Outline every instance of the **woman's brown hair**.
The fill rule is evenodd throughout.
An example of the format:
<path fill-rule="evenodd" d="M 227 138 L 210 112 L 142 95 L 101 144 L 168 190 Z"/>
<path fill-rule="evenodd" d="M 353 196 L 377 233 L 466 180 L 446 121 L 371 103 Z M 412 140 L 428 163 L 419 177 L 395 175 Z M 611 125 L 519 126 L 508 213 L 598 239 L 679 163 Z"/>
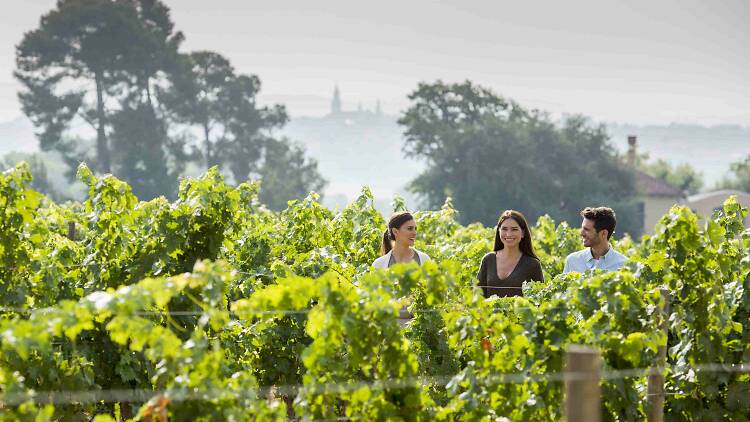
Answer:
<path fill-rule="evenodd" d="M 531 237 L 531 233 L 526 220 L 524 216 L 521 212 L 513 210 L 506 210 L 501 215 L 496 226 L 494 249 L 495 252 L 502 250 L 504 246 L 501 240 L 500 232 L 500 228 L 503 222 L 509 219 L 513 219 L 521 228 L 523 233 L 523 237 L 520 242 L 519 247 L 521 252 L 538 260 L 538 258 L 534 251 Z"/>
<path fill-rule="evenodd" d="M 392 229 L 398 229 L 405 223 L 409 221 L 414 219 L 412 215 L 408 212 L 399 212 L 392 215 L 388 223 L 388 227 L 383 234 L 381 246 L 381 255 L 384 255 L 391 251 L 392 247 L 391 242 L 395 240 L 395 236 L 393 234 Z"/>

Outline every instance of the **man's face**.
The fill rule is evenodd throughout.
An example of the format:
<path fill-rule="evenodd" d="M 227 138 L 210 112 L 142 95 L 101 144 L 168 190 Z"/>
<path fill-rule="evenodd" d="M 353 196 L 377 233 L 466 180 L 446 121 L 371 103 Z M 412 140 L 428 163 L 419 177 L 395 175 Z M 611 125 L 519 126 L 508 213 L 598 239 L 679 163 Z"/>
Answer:
<path fill-rule="evenodd" d="M 606 241 L 607 231 L 603 230 L 597 232 L 595 228 L 594 221 L 584 218 L 581 227 L 581 231 L 580 233 L 585 247 L 595 247 Z"/>

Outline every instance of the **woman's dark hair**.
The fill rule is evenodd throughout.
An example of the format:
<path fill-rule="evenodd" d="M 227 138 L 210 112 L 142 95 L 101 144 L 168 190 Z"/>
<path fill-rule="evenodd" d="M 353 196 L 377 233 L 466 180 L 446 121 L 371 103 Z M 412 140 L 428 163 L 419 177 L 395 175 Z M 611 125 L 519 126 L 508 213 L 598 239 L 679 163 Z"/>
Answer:
<path fill-rule="evenodd" d="M 384 255 L 391 251 L 392 247 L 391 242 L 395 240 L 395 236 L 393 234 L 392 229 L 398 229 L 405 223 L 415 218 L 408 212 L 400 212 L 398 213 L 394 213 L 389 220 L 387 229 L 384 231 L 382 239 L 381 248 L 381 255 Z"/>
<path fill-rule="evenodd" d="M 501 215 L 496 226 L 494 249 L 495 252 L 502 250 L 504 246 L 501 240 L 500 229 L 503 222 L 509 219 L 513 219 L 521 228 L 523 233 L 523 237 L 520 242 L 519 247 L 522 253 L 537 259 L 538 258 L 534 251 L 531 237 L 531 233 L 523 213 L 513 210 L 506 210 Z"/>

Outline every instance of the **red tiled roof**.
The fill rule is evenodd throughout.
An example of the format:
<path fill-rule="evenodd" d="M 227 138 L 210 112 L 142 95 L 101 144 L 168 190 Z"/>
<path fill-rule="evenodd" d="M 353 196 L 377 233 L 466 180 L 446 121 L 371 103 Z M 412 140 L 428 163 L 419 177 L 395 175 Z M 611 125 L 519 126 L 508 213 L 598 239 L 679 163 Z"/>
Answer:
<path fill-rule="evenodd" d="M 637 181 L 639 187 L 646 196 L 661 197 L 673 197 L 684 198 L 686 194 L 678 188 L 660 179 L 656 178 L 641 171 L 636 171 Z"/>

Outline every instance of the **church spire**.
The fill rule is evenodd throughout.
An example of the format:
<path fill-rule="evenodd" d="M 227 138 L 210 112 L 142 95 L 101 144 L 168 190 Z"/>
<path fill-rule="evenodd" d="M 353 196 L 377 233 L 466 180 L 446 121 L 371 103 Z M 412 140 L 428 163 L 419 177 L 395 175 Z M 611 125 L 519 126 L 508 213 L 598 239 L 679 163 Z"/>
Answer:
<path fill-rule="evenodd" d="M 342 110 L 340 95 L 339 89 L 337 84 L 336 83 L 334 90 L 333 98 L 331 104 L 331 114 L 340 114 Z"/>

